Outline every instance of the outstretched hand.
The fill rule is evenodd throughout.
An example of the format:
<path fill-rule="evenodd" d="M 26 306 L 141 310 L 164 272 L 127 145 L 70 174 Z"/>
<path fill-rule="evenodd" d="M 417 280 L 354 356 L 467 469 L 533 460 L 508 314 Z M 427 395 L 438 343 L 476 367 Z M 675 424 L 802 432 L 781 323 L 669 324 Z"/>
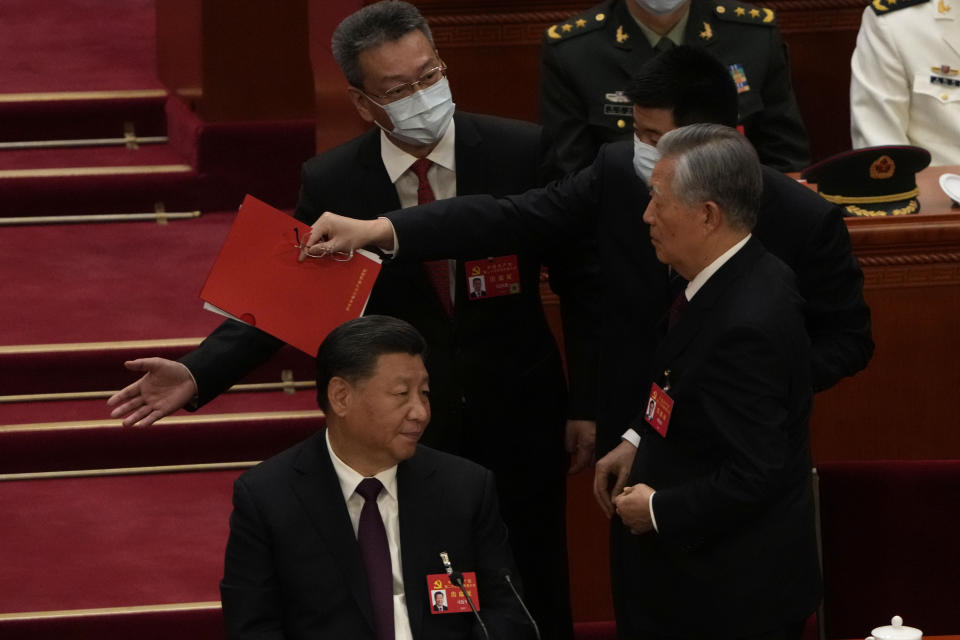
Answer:
<path fill-rule="evenodd" d="M 131 371 L 146 372 L 142 377 L 107 399 L 107 405 L 114 408 L 110 415 L 114 418 L 123 417 L 123 425 L 128 427 L 136 425 L 145 427 L 185 406 L 197 393 L 196 383 L 185 365 L 178 362 L 156 357 L 125 361 L 124 366 Z"/>
<path fill-rule="evenodd" d="M 394 248 L 393 225 L 386 218 L 378 218 L 374 220 L 359 220 L 338 215 L 331 212 L 324 212 L 312 226 L 309 237 L 301 249 L 299 260 L 302 261 L 309 257 L 321 257 L 325 255 L 337 253 L 347 253 L 366 246 L 374 246 L 388 251 Z"/>

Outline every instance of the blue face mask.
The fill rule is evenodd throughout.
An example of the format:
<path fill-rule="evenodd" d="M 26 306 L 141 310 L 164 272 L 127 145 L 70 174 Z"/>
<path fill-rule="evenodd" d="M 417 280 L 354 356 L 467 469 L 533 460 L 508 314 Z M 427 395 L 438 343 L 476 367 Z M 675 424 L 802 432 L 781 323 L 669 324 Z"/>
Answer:
<path fill-rule="evenodd" d="M 394 128 L 389 130 L 377 123 L 381 128 L 394 137 L 411 145 L 422 146 L 433 144 L 439 141 L 446 131 L 451 121 L 455 108 L 447 79 L 444 77 L 431 86 L 399 100 L 381 106 L 390 118 Z"/>
<path fill-rule="evenodd" d="M 633 163 L 636 174 L 649 186 L 653 168 L 660 158 L 660 154 L 655 147 L 641 141 L 639 137 L 634 134 L 634 150 Z"/>

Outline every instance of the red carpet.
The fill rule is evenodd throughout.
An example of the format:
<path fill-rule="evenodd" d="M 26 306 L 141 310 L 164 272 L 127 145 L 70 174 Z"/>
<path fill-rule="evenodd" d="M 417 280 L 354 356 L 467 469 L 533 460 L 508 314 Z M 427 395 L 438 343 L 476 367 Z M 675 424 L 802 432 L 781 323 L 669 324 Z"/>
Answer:
<path fill-rule="evenodd" d="M 5 513 L 0 546 L 0 613 L 144 605 L 219 600 L 218 583 L 222 574 L 223 552 L 227 536 L 233 481 L 240 471 L 222 471 L 0 482 L 0 512 Z"/>
<path fill-rule="evenodd" d="M 155 20 L 154 0 L 4 0 L 0 5 L 0 93 L 109 90 L 162 88 L 156 77 Z"/>
<path fill-rule="evenodd" d="M 203 310 L 199 292 L 233 219 L 233 213 L 220 213 L 158 225 L 152 222 L 7 227 L 2 231 L 0 270 L 5 276 L 0 283 L 0 345 L 133 340 L 206 336 L 223 318 Z"/>

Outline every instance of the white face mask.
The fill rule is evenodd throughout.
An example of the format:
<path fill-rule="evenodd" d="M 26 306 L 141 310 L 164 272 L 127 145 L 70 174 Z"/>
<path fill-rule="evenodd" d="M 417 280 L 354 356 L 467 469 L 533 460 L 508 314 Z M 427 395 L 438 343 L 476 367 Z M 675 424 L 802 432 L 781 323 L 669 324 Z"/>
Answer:
<path fill-rule="evenodd" d="M 443 77 L 433 85 L 399 100 L 381 106 L 387 114 L 394 126 L 392 132 L 378 123 L 376 124 L 399 140 L 415 146 L 422 146 L 436 143 L 443 136 L 451 121 L 455 108 L 447 79 Z"/>
<path fill-rule="evenodd" d="M 633 163 L 636 174 L 649 186 L 653 168 L 660 158 L 660 154 L 655 147 L 641 141 L 639 137 L 634 134 L 634 150 Z"/>
<path fill-rule="evenodd" d="M 666 15 L 678 9 L 686 0 L 635 0 L 638 5 L 650 12 L 659 15 Z"/>

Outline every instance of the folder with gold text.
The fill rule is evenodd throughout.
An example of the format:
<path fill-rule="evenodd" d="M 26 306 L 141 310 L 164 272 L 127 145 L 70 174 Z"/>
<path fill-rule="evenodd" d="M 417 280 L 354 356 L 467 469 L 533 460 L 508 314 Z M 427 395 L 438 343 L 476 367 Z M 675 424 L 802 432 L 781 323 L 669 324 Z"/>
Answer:
<path fill-rule="evenodd" d="M 328 333 L 343 322 L 361 316 L 381 267 L 379 256 L 360 250 L 345 260 L 346 256 L 328 256 L 298 261 L 298 239 L 305 241 L 311 231 L 309 226 L 247 194 L 200 294 L 208 309 L 250 324 L 313 356 Z"/>

